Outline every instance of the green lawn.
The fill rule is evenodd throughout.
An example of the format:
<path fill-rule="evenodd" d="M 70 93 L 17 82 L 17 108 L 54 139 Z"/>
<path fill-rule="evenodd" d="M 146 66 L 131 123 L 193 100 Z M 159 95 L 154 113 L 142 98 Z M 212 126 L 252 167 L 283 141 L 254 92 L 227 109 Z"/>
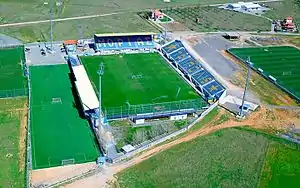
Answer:
<path fill-rule="evenodd" d="M 293 93 L 298 100 L 300 100 L 300 84 L 299 86 L 300 78 L 300 68 L 299 70 L 300 63 L 299 58 L 300 60 L 300 50 L 294 47 L 284 46 L 277 46 L 275 47 L 271 47 L 249 48 L 235 48 L 229 49 L 229 52 L 233 54 L 240 59 L 244 61 L 249 57 L 251 57 L 251 62 L 253 63 L 253 67 L 257 70 L 262 69 L 265 76 L 271 75 L 277 79 L 277 83 L 290 92 Z"/>
<path fill-rule="evenodd" d="M 19 144 L 20 138 L 20 120 L 22 116 L 21 111 L 13 111 L 19 108 L 23 108 L 25 103 L 27 103 L 27 98 L 15 98 L 13 99 L 0 99 L 0 187 L 3 188 L 9 187 L 14 188 L 20 188 L 25 187 L 25 168 L 21 167 L 20 160 L 25 161 L 25 157 L 19 158 L 20 152 Z"/>
<path fill-rule="evenodd" d="M 256 187 L 260 176 L 260 171 L 263 165 L 264 157 L 268 144 L 268 139 L 261 135 L 235 129 L 226 129 L 207 136 L 197 138 L 194 140 L 180 144 L 158 154 L 139 164 L 117 174 L 118 180 L 120 187 L 132 187 L 136 188 L 149 187 L 162 187 L 166 188 L 171 187 L 241 187 L 245 188 L 250 187 Z"/>
<path fill-rule="evenodd" d="M 23 75 L 22 64 L 25 60 L 24 48 L 25 47 L 21 46 L 20 47 L 10 48 L 2 48 L 0 51 L 0 98 L 8 97 L 21 96 L 26 94 L 27 81 Z"/>
<path fill-rule="evenodd" d="M 300 184 L 300 149 L 292 145 L 286 145 L 276 142 L 272 142 L 269 147 L 265 160 L 265 162 L 259 187 L 281 188 L 282 187 L 298 187 Z"/>
<path fill-rule="evenodd" d="M 71 84 L 68 76 L 69 70 L 67 65 L 57 65 L 53 66 L 36 66 L 30 67 L 31 85 L 31 133 L 32 147 L 33 169 L 45 168 L 55 166 L 59 166 L 62 164 L 62 160 L 73 159 L 75 163 L 81 163 L 91 161 L 95 161 L 99 153 L 95 138 L 89 125 L 87 120 L 80 118 L 76 108 L 71 88 Z M 57 102 L 53 102 L 53 98 L 57 98 Z"/>
<path fill-rule="evenodd" d="M 206 105 L 206 103 L 188 84 L 184 82 L 180 76 L 175 73 L 158 53 L 150 53 L 145 54 L 133 54 L 111 55 L 99 56 L 81 57 L 82 62 L 95 88 L 98 88 L 99 80 L 97 72 L 100 62 L 104 62 L 104 72 L 102 86 L 102 96 L 103 100 L 102 103 L 104 108 L 117 107 L 126 107 L 129 105 L 152 104 L 193 99 L 200 101 L 199 105 Z"/>
<path fill-rule="evenodd" d="M 300 182 L 300 148 L 293 144 L 283 140 L 257 132 L 244 129 L 233 129 L 231 128 L 218 131 L 212 134 L 197 138 L 189 142 L 180 144 L 158 154 L 136 165 L 117 174 L 118 185 L 121 187 L 132 187 L 136 188 L 149 187 L 238 187 L 244 188 L 251 187 L 268 187 L 272 188 L 287 187 L 297 187 Z"/>

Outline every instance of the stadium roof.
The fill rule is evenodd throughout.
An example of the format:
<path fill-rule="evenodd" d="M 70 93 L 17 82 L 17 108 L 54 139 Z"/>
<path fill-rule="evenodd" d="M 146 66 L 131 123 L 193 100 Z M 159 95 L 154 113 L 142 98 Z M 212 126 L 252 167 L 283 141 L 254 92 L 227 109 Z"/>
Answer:
<path fill-rule="evenodd" d="M 83 65 L 78 65 L 80 66 L 73 66 L 72 68 L 76 79 L 75 83 L 81 102 L 85 112 L 87 110 L 99 108 L 99 102 L 95 92 L 93 88 L 86 72 Z"/>
<path fill-rule="evenodd" d="M 103 37 L 118 36 L 132 36 L 136 35 L 140 36 L 145 35 L 153 35 L 157 33 L 149 32 L 142 32 L 140 33 L 109 33 L 99 34 L 95 34 L 96 37 Z"/>

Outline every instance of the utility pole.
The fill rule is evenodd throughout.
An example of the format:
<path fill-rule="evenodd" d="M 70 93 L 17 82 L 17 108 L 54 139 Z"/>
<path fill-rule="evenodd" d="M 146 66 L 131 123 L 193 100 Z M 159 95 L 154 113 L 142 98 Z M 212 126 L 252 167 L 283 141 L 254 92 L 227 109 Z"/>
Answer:
<path fill-rule="evenodd" d="M 99 126 L 103 125 L 102 124 L 101 111 L 102 111 L 101 102 L 102 102 L 101 95 L 101 80 L 102 76 L 104 73 L 104 65 L 105 64 L 101 63 L 100 62 L 99 69 L 97 72 L 99 76 Z"/>
<path fill-rule="evenodd" d="M 50 47 L 52 52 L 53 49 L 53 20 L 52 22 L 53 14 L 53 7 L 54 6 L 50 5 L 50 33 L 51 47 Z"/>
<path fill-rule="evenodd" d="M 44 2 L 44 5 L 51 7 L 50 8 L 49 12 L 50 16 L 49 14 L 50 18 L 50 49 L 52 52 L 53 48 L 53 4 L 51 1 L 49 6 L 49 2 Z"/>
<path fill-rule="evenodd" d="M 243 111 L 245 99 L 247 89 L 249 80 L 250 78 L 250 70 L 251 72 L 250 65 L 252 64 L 250 60 L 250 58 L 249 56 L 247 62 L 246 60 L 247 66 L 247 74 L 245 86 L 242 100 L 242 104 L 240 108 L 241 108 L 240 111 L 239 116 L 242 117 L 243 117 L 244 113 L 243 115 Z"/>

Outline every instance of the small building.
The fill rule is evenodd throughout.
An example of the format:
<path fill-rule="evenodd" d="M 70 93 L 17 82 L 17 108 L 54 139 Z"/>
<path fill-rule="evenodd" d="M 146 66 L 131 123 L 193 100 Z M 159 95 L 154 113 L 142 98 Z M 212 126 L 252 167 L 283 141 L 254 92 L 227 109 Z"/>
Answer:
<path fill-rule="evenodd" d="M 258 10 L 262 8 L 263 7 L 258 4 L 251 2 L 242 2 L 244 3 L 240 2 L 241 8 L 246 11 L 253 11 Z"/>
<path fill-rule="evenodd" d="M 223 37 L 229 40 L 238 40 L 240 37 L 239 33 L 235 32 L 228 32 L 224 34 Z"/>
<path fill-rule="evenodd" d="M 240 9 L 241 7 L 242 6 L 238 3 L 229 3 L 231 4 L 227 4 L 226 7 L 228 9 Z"/>
<path fill-rule="evenodd" d="M 134 148 L 133 146 L 129 144 L 124 146 L 120 149 L 126 153 L 128 153 L 134 150 L 135 150 L 135 146 Z"/>
<path fill-rule="evenodd" d="M 154 9 L 152 12 L 152 19 L 156 20 L 159 19 L 163 19 L 164 18 L 164 14 L 159 10 L 158 9 Z"/>

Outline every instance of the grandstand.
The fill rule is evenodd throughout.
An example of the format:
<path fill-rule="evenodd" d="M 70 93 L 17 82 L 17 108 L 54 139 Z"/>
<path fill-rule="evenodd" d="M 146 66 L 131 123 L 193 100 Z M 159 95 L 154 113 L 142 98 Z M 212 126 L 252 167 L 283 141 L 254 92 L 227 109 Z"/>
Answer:
<path fill-rule="evenodd" d="M 201 64 L 201 63 L 194 59 L 185 48 L 183 44 L 178 40 L 174 40 L 162 46 L 161 49 L 162 53 L 171 61 L 173 65 L 181 71 L 196 87 L 208 100 L 218 100 L 225 90 L 225 89 Z"/>
<path fill-rule="evenodd" d="M 154 48 L 153 35 L 154 37 L 155 33 L 119 33 L 117 34 L 96 34 L 94 35 L 95 47 L 95 51 L 97 52 L 101 51 L 118 50 L 129 50 L 146 49 L 150 49 Z"/>

